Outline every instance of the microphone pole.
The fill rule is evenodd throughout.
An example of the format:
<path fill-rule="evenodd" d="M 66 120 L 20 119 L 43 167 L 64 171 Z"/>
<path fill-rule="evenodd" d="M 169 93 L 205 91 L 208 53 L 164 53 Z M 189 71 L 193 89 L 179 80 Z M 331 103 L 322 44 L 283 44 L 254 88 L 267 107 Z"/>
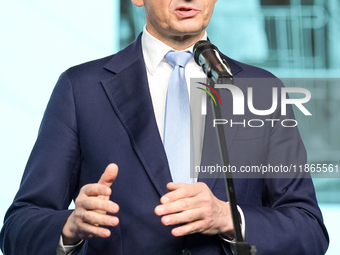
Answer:
<path fill-rule="evenodd" d="M 196 63 L 201 66 L 207 76 L 209 85 L 215 88 L 215 84 L 232 84 L 234 79 L 228 64 L 225 60 L 222 61 L 219 55 L 217 47 L 208 41 L 198 41 L 194 47 L 194 58 Z M 243 240 L 240 224 L 240 217 L 237 208 L 236 197 L 232 175 L 230 171 L 225 171 L 224 173 L 226 184 L 226 191 L 230 206 L 234 228 L 235 236 L 235 255 L 256 255 L 256 246 L 251 246 Z M 218 124 L 216 129 L 217 133 L 217 137 L 223 166 L 229 166 L 230 164 L 227 146 L 223 126 Z M 221 111 L 219 103 L 215 105 L 211 100 L 214 119 L 222 119 Z"/>

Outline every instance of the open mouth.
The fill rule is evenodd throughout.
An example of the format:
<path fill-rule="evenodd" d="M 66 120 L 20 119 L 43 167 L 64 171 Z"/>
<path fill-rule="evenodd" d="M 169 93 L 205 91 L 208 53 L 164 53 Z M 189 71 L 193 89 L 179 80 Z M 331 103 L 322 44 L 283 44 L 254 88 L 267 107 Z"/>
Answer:
<path fill-rule="evenodd" d="M 183 12 L 191 11 L 193 9 L 180 8 L 179 7 L 179 11 L 185 11 Z"/>

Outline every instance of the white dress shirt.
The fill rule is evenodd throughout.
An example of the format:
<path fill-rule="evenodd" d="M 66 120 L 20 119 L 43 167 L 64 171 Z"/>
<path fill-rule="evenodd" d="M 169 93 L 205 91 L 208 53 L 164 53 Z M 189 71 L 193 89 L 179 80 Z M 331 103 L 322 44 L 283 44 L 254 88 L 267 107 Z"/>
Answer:
<path fill-rule="evenodd" d="M 158 128 L 160 135 L 163 141 L 164 129 L 164 120 L 166 100 L 167 91 L 169 79 L 173 68 L 164 58 L 167 52 L 174 49 L 154 37 L 147 31 L 146 26 L 144 26 L 143 34 L 141 39 L 143 55 L 146 67 L 149 86 L 153 107 Z M 185 74 L 190 101 L 191 109 L 201 109 L 201 96 L 203 92 L 202 90 L 194 89 L 190 89 L 190 78 L 207 78 L 201 67 L 195 63 L 194 58 L 191 58 L 185 67 Z M 191 111 L 192 122 L 193 130 L 194 165 L 200 165 L 203 140 L 205 118 L 200 113 L 200 111 Z M 193 45 L 184 50 L 193 53 Z M 207 40 L 206 31 L 201 39 L 202 40 Z M 190 94 L 194 92 L 194 96 Z"/>

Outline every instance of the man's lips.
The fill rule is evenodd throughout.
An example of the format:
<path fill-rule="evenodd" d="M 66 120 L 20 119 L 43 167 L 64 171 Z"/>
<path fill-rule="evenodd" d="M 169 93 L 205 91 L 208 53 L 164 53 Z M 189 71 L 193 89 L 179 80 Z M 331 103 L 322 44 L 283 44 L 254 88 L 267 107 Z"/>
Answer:
<path fill-rule="evenodd" d="M 195 15 L 200 11 L 194 8 L 184 6 L 180 6 L 175 9 L 175 13 L 181 18 L 187 18 L 195 16 Z"/>

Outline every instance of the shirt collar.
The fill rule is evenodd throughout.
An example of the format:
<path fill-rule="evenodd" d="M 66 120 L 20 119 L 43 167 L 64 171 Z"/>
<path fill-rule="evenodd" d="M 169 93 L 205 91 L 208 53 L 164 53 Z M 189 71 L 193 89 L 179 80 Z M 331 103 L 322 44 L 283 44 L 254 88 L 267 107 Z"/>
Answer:
<path fill-rule="evenodd" d="M 158 65 L 160 64 L 164 57 L 167 52 L 174 49 L 169 46 L 161 41 L 157 39 L 148 32 L 145 25 L 143 29 L 142 39 L 141 40 L 144 59 L 146 66 L 147 69 L 150 74 L 153 75 Z M 194 45 L 193 45 L 184 50 L 185 51 L 190 51 L 192 54 Z M 202 40 L 207 40 L 207 35 L 206 31 L 201 39 Z"/>

